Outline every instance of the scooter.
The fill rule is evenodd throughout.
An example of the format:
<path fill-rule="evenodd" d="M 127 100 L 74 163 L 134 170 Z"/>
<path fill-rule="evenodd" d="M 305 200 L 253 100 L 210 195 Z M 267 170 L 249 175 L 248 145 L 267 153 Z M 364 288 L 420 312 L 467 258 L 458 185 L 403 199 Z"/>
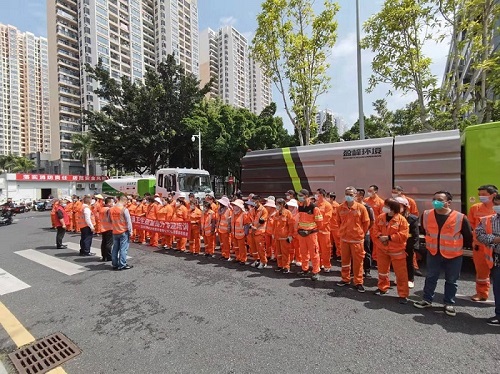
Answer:
<path fill-rule="evenodd" d="M 1 214 L 0 217 L 0 225 L 9 225 L 13 223 L 13 214 L 11 210 L 9 209 L 4 209 Z"/>

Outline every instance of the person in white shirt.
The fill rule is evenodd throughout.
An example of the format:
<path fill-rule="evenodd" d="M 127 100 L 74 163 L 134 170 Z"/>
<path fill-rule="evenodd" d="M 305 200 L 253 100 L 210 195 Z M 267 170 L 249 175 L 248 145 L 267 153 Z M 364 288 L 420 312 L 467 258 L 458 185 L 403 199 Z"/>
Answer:
<path fill-rule="evenodd" d="M 81 234 L 80 245 L 80 256 L 94 256 L 95 253 L 90 252 L 92 241 L 93 235 L 95 231 L 95 219 L 93 213 L 90 208 L 91 200 L 91 196 L 85 196 L 83 199 L 83 204 L 81 212 L 78 213 L 78 217 Z"/>

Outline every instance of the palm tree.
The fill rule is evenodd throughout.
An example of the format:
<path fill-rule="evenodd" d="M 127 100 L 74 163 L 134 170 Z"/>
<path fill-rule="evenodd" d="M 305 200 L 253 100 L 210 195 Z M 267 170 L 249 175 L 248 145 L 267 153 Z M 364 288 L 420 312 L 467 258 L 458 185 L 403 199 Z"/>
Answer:
<path fill-rule="evenodd" d="M 89 160 L 93 147 L 92 137 L 87 133 L 77 134 L 73 135 L 72 139 L 73 145 L 73 149 L 72 156 L 80 160 L 85 167 L 86 175 L 89 175 Z"/>
<path fill-rule="evenodd" d="M 12 168 L 12 171 L 17 172 L 24 172 L 26 173 L 31 171 L 35 169 L 36 165 L 34 161 L 25 157 L 16 157 L 15 162 Z"/>
<path fill-rule="evenodd" d="M 7 154 L 9 155 L 1 155 L 0 158 L 0 170 L 4 171 L 5 172 L 11 172 L 14 167 L 15 166 L 17 157 L 11 154 Z"/>

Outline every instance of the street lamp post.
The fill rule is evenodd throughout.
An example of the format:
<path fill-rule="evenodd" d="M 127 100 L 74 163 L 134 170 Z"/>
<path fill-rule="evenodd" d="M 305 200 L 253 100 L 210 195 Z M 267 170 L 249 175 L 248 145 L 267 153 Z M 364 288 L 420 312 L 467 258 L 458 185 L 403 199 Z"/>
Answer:
<path fill-rule="evenodd" d="M 195 138 L 198 138 L 198 154 L 199 168 L 201 171 L 202 167 L 202 158 L 201 139 L 201 131 L 200 129 L 198 135 L 193 135 L 191 138 L 192 142 L 196 141 L 195 140 Z"/>
<path fill-rule="evenodd" d="M 356 18 L 357 40 L 357 67 L 358 89 L 358 105 L 359 117 L 358 124 L 359 122 L 360 140 L 365 139 L 365 126 L 364 122 L 363 99 L 362 77 L 361 58 L 360 31 L 360 23 L 359 0 L 356 0 Z"/>

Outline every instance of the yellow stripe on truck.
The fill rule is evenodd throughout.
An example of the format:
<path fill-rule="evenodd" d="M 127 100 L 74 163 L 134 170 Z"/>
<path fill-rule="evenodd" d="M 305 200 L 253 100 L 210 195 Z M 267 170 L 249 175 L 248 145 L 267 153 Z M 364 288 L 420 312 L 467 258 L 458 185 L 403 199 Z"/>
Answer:
<path fill-rule="evenodd" d="M 282 148 L 282 151 L 285 163 L 286 163 L 288 171 L 295 191 L 300 191 L 302 188 L 301 182 L 297 172 L 296 167 L 292 158 L 290 148 L 289 147 L 285 148 Z"/>

